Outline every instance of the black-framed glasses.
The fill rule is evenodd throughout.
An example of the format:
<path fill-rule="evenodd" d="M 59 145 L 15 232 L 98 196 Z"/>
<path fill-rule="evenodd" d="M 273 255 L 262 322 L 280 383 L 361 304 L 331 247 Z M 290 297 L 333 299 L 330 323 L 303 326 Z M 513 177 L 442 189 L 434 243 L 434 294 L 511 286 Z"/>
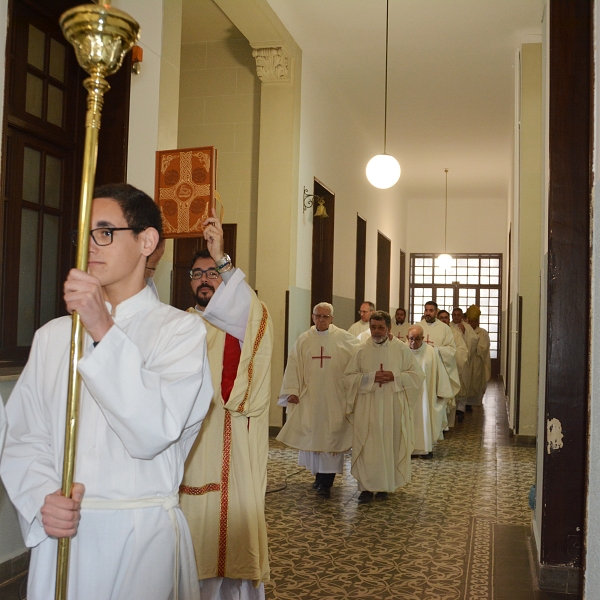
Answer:
<path fill-rule="evenodd" d="M 112 228 L 103 227 L 90 230 L 90 235 L 94 242 L 99 246 L 105 246 L 110 245 L 113 241 L 113 233 L 116 231 L 136 231 L 136 229 L 130 227 L 124 228 L 110 227 Z M 77 247 L 78 234 L 78 230 L 72 230 L 71 235 L 73 244 Z"/>
<path fill-rule="evenodd" d="M 215 268 L 211 268 L 204 270 L 199 268 L 195 268 L 189 271 L 190 278 L 193 280 L 197 280 L 201 279 L 205 274 L 208 279 L 217 280 L 220 276 Z"/>

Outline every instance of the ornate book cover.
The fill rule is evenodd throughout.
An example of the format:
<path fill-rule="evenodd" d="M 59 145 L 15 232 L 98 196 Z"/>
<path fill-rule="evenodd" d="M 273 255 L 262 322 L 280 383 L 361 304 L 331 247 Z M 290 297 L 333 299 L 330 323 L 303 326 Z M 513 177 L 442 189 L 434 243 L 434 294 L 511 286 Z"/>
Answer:
<path fill-rule="evenodd" d="M 202 223 L 212 214 L 211 210 L 215 205 L 215 201 L 217 150 L 212 146 L 206 147 L 156 151 L 156 183 L 155 200 L 161 209 L 163 221 L 163 237 L 167 238 L 200 237 L 204 230 Z"/>

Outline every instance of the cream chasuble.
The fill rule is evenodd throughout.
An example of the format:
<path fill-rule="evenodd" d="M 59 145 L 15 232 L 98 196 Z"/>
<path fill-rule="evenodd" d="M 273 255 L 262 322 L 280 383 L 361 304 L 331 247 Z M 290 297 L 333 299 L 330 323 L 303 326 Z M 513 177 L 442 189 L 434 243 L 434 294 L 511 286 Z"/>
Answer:
<path fill-rule="evenodd" d="M 478 341 L 475 352 L 471 360 L 470 369 L 470 381 L 468 393 L 467 395 L 469 399 L 468 404 L 473 405 L 480 405 L 488 382 L 491 376 L 490 340 L 488 332 L 481 327 L 477 327 L 474 331 Z"/>
<path fill-rule="evenodd" d="M 418 401 L 425 376 L 408 347 L 395 338 L 377 345 L 371 338 L 361 344 L 346 368 L 344 379 L 348 392 L 347 415 L 353 426 L 352 459 L 352 475 L 358 480 L 360 489 L 375 492 L 383 491 L 392 492 L 411 481 L 411 454 L 414 446 L 410 410 Z M 396 380 L 386 384 L 375 383 L 375 371 L 393 371 Z"/>
<path fill-rule="evenodd" d="M 400 325 L 396 324 L 395 319 L 392 319 L 392 323 L 391 330 L 392 335 L 397 338 L 402 342 L 407 342 L 408 331 L 411 325 L 406 321 Z"/>
<path fill-rule="evenodd" d="M 332 324 L 325 335 L 319 333 L 314 326 L 304 333 L 300 335 L 289 355 L 280 395 L 281 398 L 293 395 L 299 396 L 299 404 L 287 404 L 287 420 L 276 439 L 287 445 L 305 451 L 335 453 L 347 451 L 352 446 L 352 429 L 345 417 L 347 395 L 343 382 L 343 373 L 360 343 L 356 337 Z"/>
<path fill-rule="evenodd" d="M 419 349 L 411 350 L 417 362 L 425 374 L 425 380 L 422 385 L 421 402 L 417 402 L 413 411 L 414 439 L 414 454 L 421 454 L 431 452 L 436 441 L 443 439 L 443 431 L 446 421 L 446 401 L 453 393 L 451 383 L 438 351 L 431 346 L 423 343 Z"/>
<path fill-rule="evenodd" d="M 453 388 L 453 393 L 451 397 L 455 396 L 460 391 L 460 381 L 457 367 L 456 354 L 456 347 L 451 329 L 444 323 L 437 318 L 432 324 L 428 323 L 423 319 L 419 324 L 424 330 L 424 338 L 423 342 L 438 349 L 440 355 L 449 377 Z"/>
<path fill-rule="evenodd" d="M 78 531 L 71 541 L 68 597 L 73 600 L 102 599 L 125 600 L 173 597 L 177 541 L 178 537 L 179 600 L 198 599 L 198 585 L 192 542 L 185 518 L 178 507 L 177 495 L 183 474 L 184 461 L 208 409 L 213 392 L 206 357 L 205 327 L 198 318 L 161 303 L 148 287 L 118 305 L 113 312 L 114 325 L 95 348 L 87 336 L 84 356 L 79 365 L 82 383 L 75 480 L 86 485 Z M 47 495 L 61 488 L 71 329 L 71 317 L 59 317 L 37 330 L 27 364 L 6 406 L 9 427 L 0 469 L 3 482 L 18 512 L 25 544 L 32 549 L 27 596 L 28 600 L 47 600 L 54 597 L 57 540 L 46 535 L 39 512 Z M 137 501 L 135 508 L 123 506 L 127 501 Z"/>
<path fill-rule="evenodd" d="M 461 388 L 457 395 L 460 397 L 465 397 L 468 395 L 468 391 L 470 378 L 470 365 L 473 355 L 475 354 L 478 342 L 478 338 L 471 327 L 466 321 L 461 324 L 466 328 L 464 334 L 455 323 L 451 322 L 450 325 L 456 340 L 457 334 L 461 336 L 465 344 L 467 351 L 467 360 L 465 365 L 459 373 Z"/>
<path fill-rule="evenodd" d="M 203 315 L 206 322 L 208 352 L 213 384 L 215 390 L 210 409 L 188 458 L 181 490 L 181 505 L 192 532 L 199 580 L 218 577 L 251 580 L 256 588 L 269 579 L 267 540 L 264 506 L 268 452 L 268 411 L 270 395 L 270 367 L 272 352 L 272 326 L 268 311 L 245 282 L 243 272 L 237 268 L 232 277 L 218 287 Z M 228 401 L 224 403 L 221 393 L 221 385 L 226 332 L 243 341 L 236 379 Z M 216 328 L 211 322 L 220 324 Z"/>
<path fill-rule="evenodd" d="M 369 329 L 369 322 L 364 322 L 366 321 L 359 320 L 349 327 L 348 332 L 356 337 L 358 337 L 360 334 Z"/>

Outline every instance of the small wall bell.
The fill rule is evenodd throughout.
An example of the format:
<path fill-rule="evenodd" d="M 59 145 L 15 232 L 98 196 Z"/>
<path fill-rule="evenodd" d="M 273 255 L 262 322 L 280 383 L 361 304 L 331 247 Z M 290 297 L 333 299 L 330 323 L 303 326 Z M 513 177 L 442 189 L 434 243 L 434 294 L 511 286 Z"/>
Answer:
<path fill-rule="evenodd" d="M 315 219 L 316 218 L 328 218 L 329 216 L 326 211 L 325 202 L 324 198 L 319 198 L 318 201 L 318 206 L 314 214 Z"/>

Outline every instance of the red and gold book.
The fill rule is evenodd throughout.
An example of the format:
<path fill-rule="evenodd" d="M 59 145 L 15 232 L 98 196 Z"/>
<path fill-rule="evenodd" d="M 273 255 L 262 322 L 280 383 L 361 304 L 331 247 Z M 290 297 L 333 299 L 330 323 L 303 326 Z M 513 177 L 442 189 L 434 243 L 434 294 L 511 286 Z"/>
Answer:
<path fill-rule="evenodd" d="M 156 151 L 156 179 L 155 200 L 161 209 L 163 222 L 163 238 L 198 237 L 202 235 L 204 228 L 202 224 L 210 216 L 215 205 L 217 160 L 217 151 L 213 146 L 206 147 Z"/>

